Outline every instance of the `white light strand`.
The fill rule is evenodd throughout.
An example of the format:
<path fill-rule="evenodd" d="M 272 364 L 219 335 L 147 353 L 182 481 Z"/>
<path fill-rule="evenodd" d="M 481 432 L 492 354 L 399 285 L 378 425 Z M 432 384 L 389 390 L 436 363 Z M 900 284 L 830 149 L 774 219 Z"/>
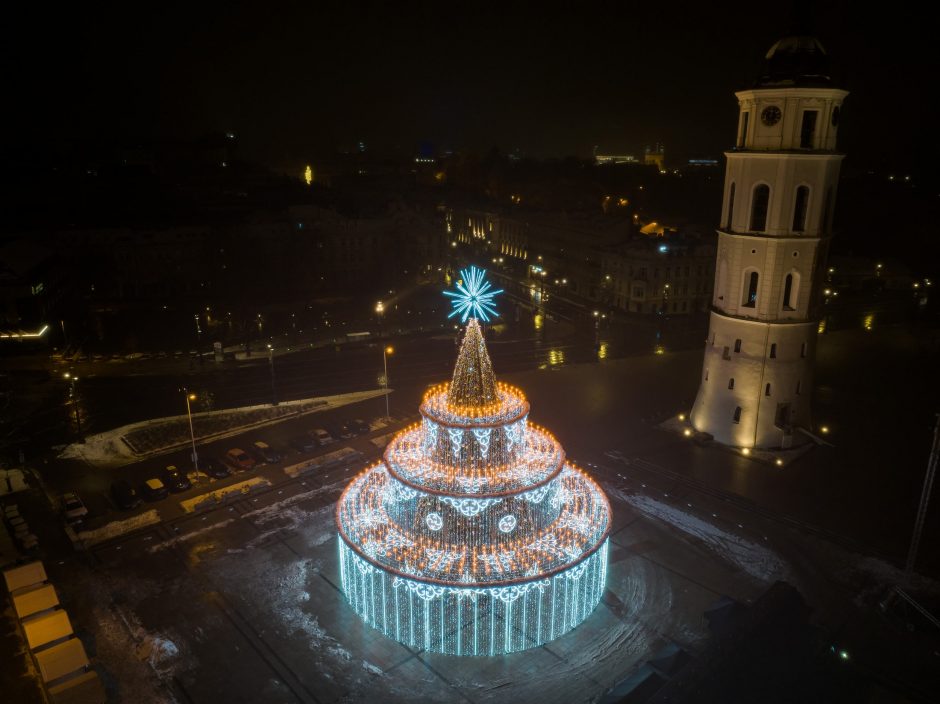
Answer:
<path fill-rule="evenodd" d="M 447 430 L 450 437 L 451 447 L 454 458 L 456 459 L 460 453 L 461 445 L 464 433 L 464 429 L 454 428 L 448 428 Z"/>
<path fill-rule="evenodd" d="M 479 499 L 473 498 L 457 498 L 446 496 L 441 496 L 440 500 L 456 509 L 462 515 L 468 517 L 474 517 L 490 506 L 500 503 L 502 499 L 494 498 L 483 498 Z"/>
<path fill-rule="evenodd" d="M 529 492 L 524 492 L 520 497 L 533 504 L 540 504 L 550 490 L 554 488 L 555 482 L 553 481 Z"/>
<path fill-rule="evenodd" d="M 483 458 L 486 459 L 489 451 L 490 439 L 492 428 L 483 428 L 481 429 L 473 429 L 472 432 L 480 448 Z"/>

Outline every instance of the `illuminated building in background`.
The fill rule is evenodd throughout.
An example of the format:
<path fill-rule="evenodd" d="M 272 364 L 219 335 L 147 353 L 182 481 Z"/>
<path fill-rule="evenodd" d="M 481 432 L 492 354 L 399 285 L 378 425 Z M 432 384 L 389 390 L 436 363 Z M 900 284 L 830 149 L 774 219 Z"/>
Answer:
<path fill-rule="evenodd" d="M 429 388 L 420 407 L 422 421 L 398 433 L 388 445 L 382 461 L 360 473 L 348 486 L 337 505 L 342 593 L 362 619 L 391 638 L 415 648 L 452 655 L 495 655 L 536 647 L 573 629 L 592 612 L 606 588 L 608 539 L 611 517 L 609 501 L 594 481 L 567 460 L 563 448 L 549 432 L 528 422 L 529 405 L 521 390 L 496 382 L 478 320 L 470 317 L 451 381 Z"/>
<path fill-rule="evenodd" d="M 644 157 L 643 164 L 656 166 L 660 172 L 665 172 L 665 146 L 661 143 L 656 143 L 654 147 L 646 146 L 644 153 Z"/>
<path fill-rule="evenodd" d="M 304 171 L 304 180 L 307 185 L 312 185 L 314 178 L 313 170 L 311 166 L 307 165 Z"/>
<path fill-rule="evenodd" d="M 761 73 L 753 88 L 737 92 L 740 111 L 737 146 L 728 153 L 712 307 L 700 387 L 691 415 L 692 426 L 725 444 L 747 448 L 790 447 L 798 438 L 793 429 L 810 427 L 810 402 L 817 331 L 821 329 L 819 285 L 826 277 L 826 260 L 842 154 L 835 151 L 842 102 L 848 93 L 832 86 L 827 55 L 818 41 L 811 36 L 791 36 L 778 41 L 768 53 Z"/>

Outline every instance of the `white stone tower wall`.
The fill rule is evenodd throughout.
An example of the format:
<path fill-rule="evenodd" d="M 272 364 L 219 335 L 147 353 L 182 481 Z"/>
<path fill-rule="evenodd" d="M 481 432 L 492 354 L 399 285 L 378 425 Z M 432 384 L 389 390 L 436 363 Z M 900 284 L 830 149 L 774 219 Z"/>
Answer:
<path fill-rule="evenodd" d="M 700 388 L 691 416 L 697 429 L 712 433 L 720 441 L 726 444 L 744 447 L 763 446 L 778 447 L 786 443 L 783 430 L 786 425 L 809 425 L 812 382 L 812 364 L 806 363 L 814 357 L 818 322 L 770 324 L 727 317 L 713 312 L 705 352 Z M 790 406 L 778 417 L 778 404 Z M 740 407 L 741 411 L 735 422 L 735 410 Z M 737 340 L 741 340 L 739 351 L 735 352 Z M 704 429 L 698 424 L 704 421 L 708 424 Z M 733 388 L 729 388 L 730 379 L 734 380 Z M 772 349 L 776 357 L 770 357 Z"/>

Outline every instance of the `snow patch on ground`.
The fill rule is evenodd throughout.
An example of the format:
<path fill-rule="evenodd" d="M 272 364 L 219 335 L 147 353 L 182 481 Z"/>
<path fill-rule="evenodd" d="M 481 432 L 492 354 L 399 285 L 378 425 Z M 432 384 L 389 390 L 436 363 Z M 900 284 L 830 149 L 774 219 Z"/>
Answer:
<path fill-rule="evenodd" d="M 369 662 L 364 660 L 362 662 L 362 666 L 366 671 L 376 675 L 383 676 L 384 674 L 383 670 Z"/>
<path fill-rule="evenodd" d="M 162 667 L 172 663 L 173 658 L 179 655 L 179 650 L 174 642 L 160 635 L 151 635 L 147 634 L 144 638 L 138 645 L 136 649 L 136 655 L 139 660 L 146 661 L 156 670 L 159 672 Z"/>
<path fill-rule="evenodd" d="M 335 504 L 330 504 L 313 511 L 306 510 L 296 505 L 301 502 L 317 498 L 329 492 L 339 490 L 346 482 L 341 482 L 314 489 L 292 496 L 259 509 L 247 512 L 242 517 L 251 520 L 262 532 L 247 544 L 246 548 L 253 548 L 266 542 L 271 536 L 285 532 L 294 532 L 303 527 L 304 535 L 310 547 L 320 546 L 333 538 L 336 532 L 334 517 Z"/>
<path fill-rule="evenodd" d="M 137 704 L 168 704 L 176 701 L 170 692 L 159 684 L 160 679 L 171 677 L 181 661 L 179 649 L 174 641 L 164 634 L 152 634 L 143 629 L 135 617 L 115 608 L 96 607 L 93 630 L 96 654 L 94 658 L 99 668 L 104 667 L 103 678 L 109 691 L 109 700 L 133 702 Z"/>
<path fill-rule="evenodd" d="M 143 513 L 121 521 L 115 521 L 93 530 L 78 532 L 77 536 L 84 544 L 86 548 L 99 543 L 160 522 L 159 512 L 154 508 Z"/>
<path fill-rule="evenodd" d="M 281 622 L 301 631 L 308 642 L 308 647 L 315 652 L 330 646 L 337 647 L 337 642 L 329 636 L 319 623 L 317 617 L 300 608 L 300 604 L 305 602 L 298 597 L 302 593 L 306 593 L 308 577 L 308 560 L 303 560 L 287 565 L 282 576 L 278 579 L 271 592 L 271 605 Z M 350 655 L 346 652 L 347 660 Z"/>
<path fill-rule="evenodd" d="M 137 461 L 145 456 L 156 456 L 175 449 L 177 445 L 142 455 L 135 454 L 122 438 L 134 430 L 157 427 L 188 418 L 184 415 L 146 420 L 87 436 L 83 443 L 73 443 L 65 447 L 58 458 L 81 460 L 98 467 L 119 467 Z M 386 392 L 382 389 L 279 402 L 280 408 L 309 405 L 321 401 L 325 403 L 309 410 L 313 412 L 335 408 L 381 396 Z M 248 427 L 258 427 L 259 423 L 240 424 L 238 416 L 270 407 L 264 405 L 227 409 L 223 409 L 192 414 L 194 418 L 227 414 L 232 417 L 230 431 L 212 435 L 213 440 L 241 433 Z M 267 425 L 297 417 L 297 413 L 272 419 L 259 424 Z"/>
<path fill-rule="evenodd" d="M 669 505 L 646 496 L 627 493 L 613 486 L 606 486 L 607 491 L 615 495 L 646 515 L 652 516 L 668 523 L 685 533 L 699 539 L 710 549 L 731 563 L 739 567 L 750 576 L 765 582 L 788 578 L 788 569 L 786 564 L 776 553 L 761 545 L 734 534 L 688 513 Z"/>
<path fill-rule="evenodd" d="M 172 538 L 153 545 L 148 548 L 149 553 L 154 553 L 193 539 L 212 531 L 227 526 L 235 521 L 235 518 L 231 518 L 206 526 Z"/>
<path fill-rule="evenodd" d="M 902 569 L 875 557 L 866 556 L 857 558 L 843 568 L 842 572 L 855 587 L 857 592 L 853 600 L 860 608 L 869 607 L 884 597 L 888 590 L 899 585 L 916 599 L 926 597 L 933 599 L 940 597 L 940 582 L 915 573 L 908 575 Z"/>

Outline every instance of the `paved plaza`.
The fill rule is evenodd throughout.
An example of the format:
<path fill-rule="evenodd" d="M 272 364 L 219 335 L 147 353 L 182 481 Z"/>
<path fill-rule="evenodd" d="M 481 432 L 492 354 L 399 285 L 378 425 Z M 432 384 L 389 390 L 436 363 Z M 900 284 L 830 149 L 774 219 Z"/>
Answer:
<path fill-rule="evenodd" d="M 350 473 L 298 481 L 226 508 L 165 524 L 94 549 L 83 562 L 63 570 L 63 586 L 106 684 L 118 701 L 273 702 L 414 701 L 527 702 L 575 702 L 596 700 L 669 642 L 694 653 L 703 647 L 708 635 L 701 612 L 722 595 L 749 601 L 767 586 L 738 565 L 716 559 L 706 546 L 684 538 L 664 523 L 638 512 L 615 493 L 608 590 L 598 608 L 579 628 L 551 643 L 521 653 L 493 658 L 458 658 L 413 650 L 388 639 L 362 622 L 345 603 L 338 586 L 337 542 L 333 513 L 336 500 Z"/>

